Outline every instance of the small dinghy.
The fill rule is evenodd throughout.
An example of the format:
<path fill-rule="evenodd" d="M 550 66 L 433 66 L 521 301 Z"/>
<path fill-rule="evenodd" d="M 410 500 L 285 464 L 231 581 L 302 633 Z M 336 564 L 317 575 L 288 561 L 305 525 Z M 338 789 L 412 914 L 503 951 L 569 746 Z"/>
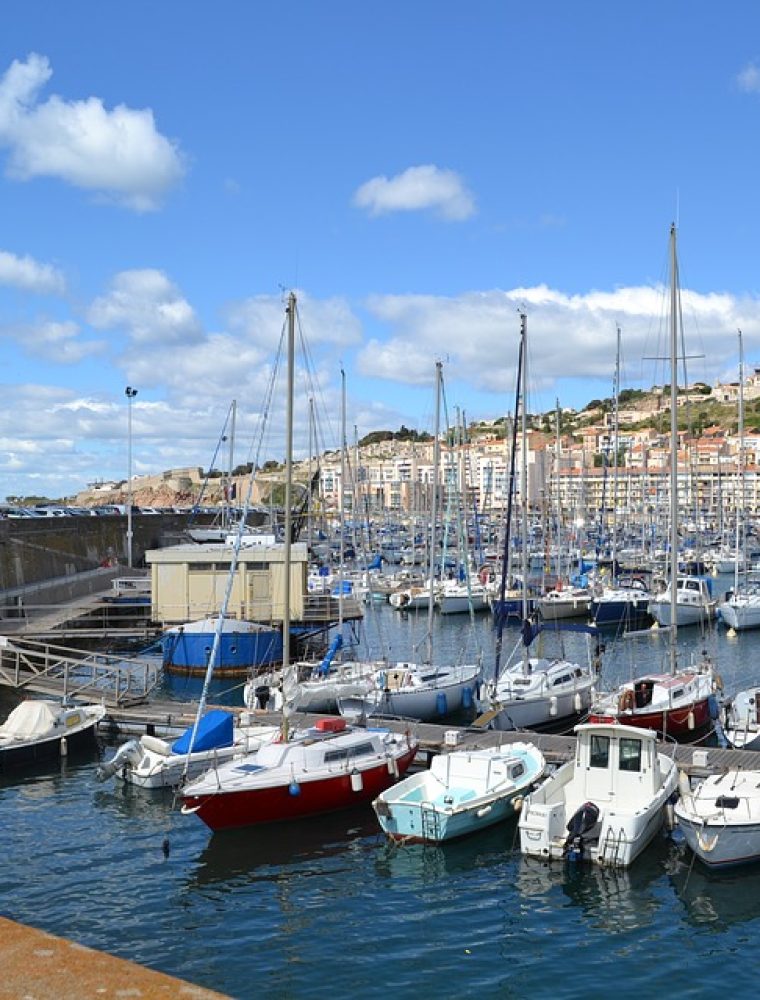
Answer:
<path fill-rule="evenodd" d="M 410 776 L 385 791 L 373 801 L 373 805 L 382 829 L 391 839 L 439 843 L 470 834 L 504 820 L 518 812 L 524 796 L 543 774 L 545 769 L 544 757 L 533 744 L 516 743 L 512 745 L 479 750 L 463 750 L 434 756 L 430 769 Z"/>

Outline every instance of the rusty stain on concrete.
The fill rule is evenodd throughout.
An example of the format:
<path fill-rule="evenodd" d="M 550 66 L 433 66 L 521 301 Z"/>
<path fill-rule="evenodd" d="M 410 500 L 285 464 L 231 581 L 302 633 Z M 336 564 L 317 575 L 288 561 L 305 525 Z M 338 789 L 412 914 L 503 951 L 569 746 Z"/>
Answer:
<path fill-rule="evenodd" d="M 0 1000 L 230 1000 L 224 995 L 171 977 L 108 954 L 96 951 L 36 929 L 0 917 Z"/>

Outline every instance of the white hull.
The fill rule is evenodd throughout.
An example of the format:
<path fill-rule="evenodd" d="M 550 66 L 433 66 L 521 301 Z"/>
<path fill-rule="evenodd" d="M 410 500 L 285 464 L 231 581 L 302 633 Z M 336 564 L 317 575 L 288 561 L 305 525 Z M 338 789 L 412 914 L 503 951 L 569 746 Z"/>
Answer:
<path fill-rule="evenodd" d="M 735 771 L 712 776 L 700 783 L 694 792 L 684 791 L 675 808 L 677 821 L 692 852 L 708 867 L 717 868 L 753 862 L 760 859 L 760 794 L 757 771 Z"/>
<path fill-rule="evenodd" d="M 677 768 L 672 758 L 657 753 L 655 734 L 650 731 L 609 724 L 578 726 L 578 745 L 575 759 L 561 767 L 526 799 L 519 821 L 521 853 L 547 860 L 569 859 L 619 867 L 629 866 L 648 845 L 664 823 L 666 802 L 677 787 Z M 570 833 L 570 828 L 581 813 L 587 810 L 592 814 L 590 823 Z"/>
<path fill-rule="evenodd" d="M 751 596 L 734 598 L 720 606 L 720 616 L 727 627 L 737 631 L 760 628 L 760 594 Z"/>
<path fill-rule="evenodd" d="M 368 685 L 362 695 L 339 699 L 339 707 L 341 714 L 349 718 L 394 716 L 427 721 L 449 714 L 474 703 L 475 690 L 480 674 L 480 667 L 475 665 L 459 667 L 414 667 L 410 670 L 407 665 L 401 664 L 378 672 L 372 685 Z"/>

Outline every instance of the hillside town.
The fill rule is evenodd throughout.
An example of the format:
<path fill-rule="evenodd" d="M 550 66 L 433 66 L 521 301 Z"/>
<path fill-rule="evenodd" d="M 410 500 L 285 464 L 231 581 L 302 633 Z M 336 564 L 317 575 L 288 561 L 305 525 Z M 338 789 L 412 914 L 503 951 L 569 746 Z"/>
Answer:
<path fill-rule="evenodd" d="M 649 391 L 622 393 L 619 404 L 595 400 L 580 412 L 567 409 L 530 418 L 526 444 L 528 501 L 535 509 L 552 499 L 568 517 L 613 506 L 633 512 L 666 504 L 669 455 L 669 387 L 656 387 Z M 695 384 L 679 392 L 679 467 L 680 491 L 689 510 L 707 526 L 716 526 L 719 516 L 730 518 L 738 508 L 758 514 L 760 430 L 750 425 L 740 428 L 737 416 L 740 398 L 749 414 L 760 399 L 760 369 L 754 370 L 740 383 Z M 296 464 L 294 479 L 304 485 L 312 481 L 314 501 L 325 513 L 338 511 L 345 476 L 344 511 L 411 513 L 426 509 L 433 479 L 433 441 L 429 435 L 412 435 L 404 440 L 391 433 L 369 435 L 373 442 L 349 447 L 343 457 L 338 449 Z M 449 432 L 441 442 L 441 476 L 447 491 L 463 493 L 482 510 L 503 508 L 508 495 L 511 439 L 508 417 L 475 423 L 464 433 Z M 251 486 L 250 502 L 258 507 L 277 503 L 283 476 L 282 467 L 270 461 L 249 485 L 250 475 L 191 467 L 132 477 L 131 502 L 140 507 L 221 506 L 235 497 L 240 504 Z M 127 481 L 92 483 L 71 502 L 84 506 L 126 502 Z M 717 418 L 705 425 L 705 412 Z"/>

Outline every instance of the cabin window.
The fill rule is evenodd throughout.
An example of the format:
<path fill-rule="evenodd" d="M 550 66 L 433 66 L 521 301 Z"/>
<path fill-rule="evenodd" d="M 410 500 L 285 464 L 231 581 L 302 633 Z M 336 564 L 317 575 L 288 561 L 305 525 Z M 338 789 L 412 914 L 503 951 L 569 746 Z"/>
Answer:
<path fill-rule="evenodd" d="M 641 768 L 642 744 L 640 740 L 622 737 L 620 740 L 619 753 L 619 768 L 621 771 L 640 772 Z"/>
<path fill-rule="evenodd" d="M 553 682 L 555 686 L 564 684 L 568 682 L 572 679 L 571 676 L 566 674 L 558 678 Z"/>
<path fill-rule="evenodd" d="M 217 567 L 217 564 L 213 563 L 197 562 L 188 565 L 188 572 L 192 574 L 198 573 L 215 572 L 218 568 L 227 571 L 228 567 L 221 566 Z"/>
<path fill-rule="evenodd" d="M 371 742 L 367 742 L 356 746 L 328 751 L 324 754 L 324 761 L 326 764 L 348 759 L 351 757 L 361 756 L 373 753 L 375 748 Z"/>
<path fill-rule="evenodd" d="M 525 766 L 521 763 L 516 763 L 511 767 L 510 772 L 510 776 L 512 780 L 517 780 L 525 771 Z"/>
<path fill-rule="evenodd" d="M 681 688 L 680 689 L 674 690 L 672 694 L 672 699 L 676 699 L 682 697 L 684 694 L 684 690 L 685 689 Z"/>
<path fill-rule="evenodd" d="M 609 763 L 609 738 L 604 736 L 592 735 L 590 749 L 590 766 L 596 768 L 607 768 Z"/>

